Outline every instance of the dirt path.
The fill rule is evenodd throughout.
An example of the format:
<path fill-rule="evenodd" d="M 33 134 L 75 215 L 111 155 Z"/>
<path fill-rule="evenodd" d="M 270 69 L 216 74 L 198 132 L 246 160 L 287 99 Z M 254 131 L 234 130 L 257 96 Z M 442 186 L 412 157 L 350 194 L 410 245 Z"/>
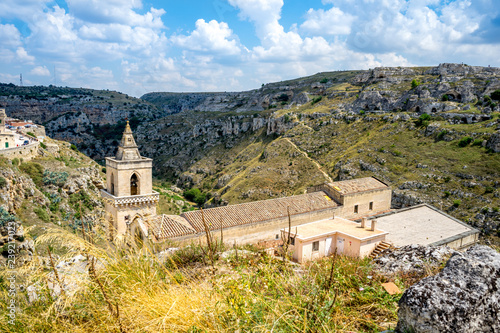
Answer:
<path fill-rule="evenodd" d="M 321 165 L 316 161 L 308 156 L 306 152 L 303 151 L 288 138 L 283 138 L 287 141 L 294 147 L 309 160 L 316 165 L 317 168 L 324 176 L 329 182 L 333 182 L 332 178 L 324 171 L 322 169 Z"/>

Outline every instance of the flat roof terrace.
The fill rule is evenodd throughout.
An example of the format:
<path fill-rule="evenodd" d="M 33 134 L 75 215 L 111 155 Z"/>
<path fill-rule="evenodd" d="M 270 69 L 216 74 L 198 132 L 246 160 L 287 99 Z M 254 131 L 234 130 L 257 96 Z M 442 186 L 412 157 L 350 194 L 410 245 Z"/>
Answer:
<path fill-rule="evenodd" d="M 445 244 L 454 240 L 462 238 L 479 233 L 479 231 L 433 207 L 425 204 L 423 204 L 372 217 L 369 219 L 376 219 L 377 223 L 376 227 L 384 230 L 390 233 L 386 237 L 386 241 L 390 242 L 397 247 L 411 244 L 432 245 Z"/>
<path fill-rule="evenodd" d="M 359 239 L 365 239 L 373 236 L 377 236 L 383 234 L 387 234 L 386 230 L 381 230 L 377 229 L 374 231 L 369 230 L 369 228 L 361 228 L 360 224 L 343 218 L 336 217 L 333 219 L 322 220 L 301 225 L 291 228 L 291 235 L 297 234 L 297 238 L 304 240 L 310 238 L 318 237 L 318 236 L 335 233 L 339 233 Z M 288 227 L 281 230 L 283 230 L 288 233 Z"/>

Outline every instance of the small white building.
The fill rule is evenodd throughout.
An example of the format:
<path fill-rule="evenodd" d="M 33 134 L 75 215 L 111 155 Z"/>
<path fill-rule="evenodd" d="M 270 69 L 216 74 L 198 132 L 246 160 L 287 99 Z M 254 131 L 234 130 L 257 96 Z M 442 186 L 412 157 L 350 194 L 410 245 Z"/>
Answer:
<path fill-rule="evenodd" d="M 293 253 L 293 259 L 299 263 L 316 259 L 336 253 L 355 257 L 364 257 L 370 255 L 371 253 L 380 242 L 384 241 L 388 232 L 376 229 L 376 223 L 374 219 L 369 227 L 365 225 L 366 219 L 360 224 L 340 217 L 308 223 L 291 228 L 291 233 L 287 228 L 281 229 L 283 236 L 283 240 L 290 236 L 291 246 Z"/>
<path fill-rule="evenodd" d="M 6 116 L 5 109 L 1 108 L 0 111 L 0 149 L 6 149 L 14 147 L 16 147 L 16 143 L 15 134 L 9 130 L 5 128 L 6 122 Z"/>

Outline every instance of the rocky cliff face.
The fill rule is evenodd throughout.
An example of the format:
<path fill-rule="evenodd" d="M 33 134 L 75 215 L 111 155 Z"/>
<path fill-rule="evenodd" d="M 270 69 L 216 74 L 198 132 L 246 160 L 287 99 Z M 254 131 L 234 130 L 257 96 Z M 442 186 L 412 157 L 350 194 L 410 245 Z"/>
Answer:
<path fill-rule="evenodd" d="M 0 156 L 0 267 L 4 267 L 7 263 L 9 246 L 15 251 L 16 265 L 20 266 L 30 261 L 34 252 L 33 243 L 31 239 L 49 229 L 61 227 L 80 231 L 83 222 L 88 228 L 100 226 L 103 210 L 103 206 L 98 189 L 104 187 L 102 168 L 89 158 L 80 153 L 70 149 L 70 144 L 66 142 L 56 141 L 46 138 L 45 142 L 47 149 L 40 148 L 40 158 L 25 163 L 20 159 L 9 160 Z M 26 227 L 30 227 L 29 235 L 25 233 Z"/>
<path fill-rule="evenodd" d="M 75 143 L 81 151 L 97 160 L 114 155 L 125 124 L 124 118 L 129 116 L 141 153 L 154 159 L 154 175 L 171 180 L 182 188 L 201 187 L 214 198 L 209 204 L 232 203 L 302 193 L 307 186 L 330 179 L 345 179 L 373 175 L 379 176 L 393 185 L 393 207 L 402 207 L 426 201 L 489 233 L 496 233 L 500 224 L 498 211 L 500 196 L 498 190 L 500 182 L 498 154 L 499 108 L 493 92 L 500 89 L 500 74 L 498 68 L 476 67 L 457 64 L 443 64 L 432 68 L 378 68 L 366 71 L 330 72 L 299 79 L 267 84 L 258 89 L 242 92 L 200 93 L 149 93 L 138 100 L 113 92 L 59 92 L 50 98 L 39 92 L 37 97 L 14 93 L 12 89 L 0 99 L 0 103 L 6 104 L 8 113 L 31 114 L 34 119 L 44 119 L 48 135 Z M 425 112 L 431 117 L 418 119 Z"/>
<path fill-rule="evenodd" d="M 445 268 L 437 275 L 425 278 L 405 291 L 399 302 L 398 321 L 397 332 L 429 333 L 434 332 L 500 332 L 500 254 L 494 250 L 485 246 L 476 246 L 463 253 L 455 253 L 448 261 Z"/>

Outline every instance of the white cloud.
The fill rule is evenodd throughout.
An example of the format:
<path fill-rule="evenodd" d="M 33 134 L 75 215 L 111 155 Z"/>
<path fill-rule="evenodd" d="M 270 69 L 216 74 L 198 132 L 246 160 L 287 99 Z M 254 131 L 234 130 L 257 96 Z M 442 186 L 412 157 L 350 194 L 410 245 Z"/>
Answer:
<path fill-rule="evenodd" d="M 281 16 L 281 9 L 283 5 L 283 0 L 228 0 L 231 5 L 240 9 L 240 17 L 255 22 L 255 25 L 257 36 L 263 41 L 271 37 L 272 35 L 279 34 L 282 29 L 278 22 Z"/>
<path fill-rule="evenodd" d="M 43 11 L 46 6 L 51 0 L 2 0 L 0 3 L 0 18 L 5 18 L 9 19 L 16 18 L 24 20 L 28 20 L 32 17 Z"/>
<path fill-rule="evenodd" d="M 310 34 L 327 35 L 348 35 L 351 31 L 351 25 L 354 19 L 352 15 L 345 13 L 338 8 L 334 7 L 326 11 L 322 9 L 317 10 L 309 9 L 306 15 L 307 20 L 299 26 L 299 27 Z"/>
<path fill-rule="evenodd" d="M 22 47 L 18 47 L 16 51 L 16 53 L 17 61 L 28 64 L 33 64 L 35 57 L 28 54 L 28 52 Z"/>
<path fill-rule="evenodd" d="M 50 71 L 44 66 L 37 66 L 31 70 L 30 73 L 31 75 L 42 76 L 50 76 Z"/>
<path fill-rule="evenodd" d="M 70 11 L 76 18 L 89 23 L 106 24 L 112 24 L 112 23 L 131 26 L 140 26 L 158 30 L 164 28 L 161 16 L 165 14 L 165 10 L 152 8 L 145 15 L 140 15 L 134 10 L 142 8 L 142 1 L 138 0 L 109 0 L 105 1 L 97 0 L 66 0 Z"/>
<path fill-rule="evenodd" d="M 209 52 L 226 55 L 235 55 L 241 52 L 239 45 L 227 23 L 213 20 L 206 22 L 202 19 L 198 19 L 196 22 L 196 28 L 189 36 L 180 35 L 172 37 L 172 42 L 176 45 L 185 49 L 195 51 Z"/>
<path fill-rule="evenodd" d="M 21 39 L 20 37 L 20 33 L 16 27 L 14 25 L 10 24 L 6 24 L 4 25 L 0 24 L 0 48 L 7 48 L 9 49 L 16 48 L 22 45 Z"/>

